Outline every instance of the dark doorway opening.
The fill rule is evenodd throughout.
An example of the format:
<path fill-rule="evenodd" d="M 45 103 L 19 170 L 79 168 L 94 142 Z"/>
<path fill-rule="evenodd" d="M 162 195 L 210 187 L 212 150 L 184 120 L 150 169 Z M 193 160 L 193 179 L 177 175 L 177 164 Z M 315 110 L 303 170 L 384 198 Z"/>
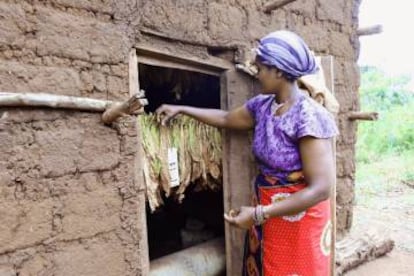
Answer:
<path fill-rule="evenodd" d="M 147 203 L 147 228 L 150 260 L 161 257 L 220 236 L 224 236 L 223 205 L 223 190 L 221 185 L 219 190 L 203 190 L 197 189 L 196 181 L 186 189 L 184 200 L 180 203 L 173 197 L 163 197 L 164 204 L 152 214 Z M 142 64 L 139 63 L 139 78 L 140 88 L 145 90 L 149 104 L 145 109 L 146 113 L 154 112 L 161 104 L 174 104 L 208 108 L 220 108 L 221 99 L 220 92 L 220 78 L 217 76 L 179 69 Z"/>

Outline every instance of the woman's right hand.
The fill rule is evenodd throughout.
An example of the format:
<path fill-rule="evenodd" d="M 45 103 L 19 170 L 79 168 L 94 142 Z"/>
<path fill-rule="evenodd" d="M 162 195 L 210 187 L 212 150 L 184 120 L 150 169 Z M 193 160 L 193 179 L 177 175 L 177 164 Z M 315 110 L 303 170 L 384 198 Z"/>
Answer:
<path fill-rule="evenodd" d="M 173 118 L 181 112 L 182 106 L 176 105 L 163 104 L 155 111 L 157 116 L 157 120 L 162 123 L 160 124 L 163 126 L 164 126 Z"/>

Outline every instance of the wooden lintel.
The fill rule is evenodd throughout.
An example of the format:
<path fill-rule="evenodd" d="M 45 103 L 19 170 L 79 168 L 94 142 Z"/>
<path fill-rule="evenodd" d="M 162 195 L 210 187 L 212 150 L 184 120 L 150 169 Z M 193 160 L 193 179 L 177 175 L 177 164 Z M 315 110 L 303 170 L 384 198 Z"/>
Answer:
<path fill-rule="evenodd" d="M 185 68 L 179 68 L 177 69 L 192 70 L 190 67 L 194 68 L 197 72 L 197 68 L 205 71 L 214 73 L 219 74 L 227 70 L 234 68 L 234 64 L 228 61 L 218 58 L 210 56 L 205 59 L 195 57 L 191 57 L 180 55 L 176 53 L 172 53 L 152 46 L 146 45 L 141 45 L 136 46 L 136 50 L 138 57 L 138 62 L 145 63 L 150 63 L 150 65 L 155 65 L 159 66 L 161 63 L 165 63 L 167 67 L 185 66 Z"/>
<path fill-rule="evenodd" d="M 378 120 L 378 116 L 379 116 L 378 112 L 360 112 L 356 111 L 354 112 L 350 112 L 348 115 L 348 119 L 351 120 L 364 120 L 373 121 Z"/>
<path fill-rule="evenodd" d="M 264 5 L 263 10 L 265 13 L 269 13 L 274 10 L 282 7 L 292 2 L 297 1 L 295 0 L 272 0 L 274 1 L 270 1 Z"/>
<path fill-rule="evenodd" d="M 375 25 L 366 27 L 359 28 L 357 31 L 357 35 L 360 36 L 374 35 L 377 34 L 382 33 L 383 30 L 382 25 L 378 24 L 379 25 Z"/>

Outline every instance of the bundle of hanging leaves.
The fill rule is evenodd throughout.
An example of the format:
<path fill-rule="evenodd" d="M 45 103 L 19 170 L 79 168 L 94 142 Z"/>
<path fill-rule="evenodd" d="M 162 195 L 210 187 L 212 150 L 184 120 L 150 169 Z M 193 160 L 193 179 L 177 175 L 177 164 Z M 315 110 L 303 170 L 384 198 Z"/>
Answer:
<path fill-rule="evenodd" d="M 152 212 L 164 203 L 160 194 L 164 192 L 166 197 L 173 196 L 180 202 L 184 199 L 184 193 L 190 184 L 195 185 L 194 190 L 206 190 L 204 189 L 216 190 L 221 188 L 222 166 L 222 149 L 221 134 L 218 129 L 199 122 L 186 116 L 178 116 L 170 121 L 169 126 L 161 126 L 157 120 L 155 115 L 148 114 L 138 116 L 139 126 L 141 133 L 142 144 L 145 154 L 143 158 L 144 174 L 147 190 L 147 197 Z M 178 166 L 180 182 L 178 188 L 171 188 L 168 161 L 168 148 L 176 148 L 178 157 Z"/>

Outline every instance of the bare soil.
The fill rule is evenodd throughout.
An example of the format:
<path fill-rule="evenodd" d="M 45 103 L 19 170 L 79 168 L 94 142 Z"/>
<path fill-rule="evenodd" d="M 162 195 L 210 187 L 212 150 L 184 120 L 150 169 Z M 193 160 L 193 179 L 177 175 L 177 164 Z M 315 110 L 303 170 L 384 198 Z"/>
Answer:
<path fill-rule="evenodd" d="M 373 275 L 378 276 L 409 275 L 414 275 L 414 189 L 401 181 L 399 184 L 386 187 L 383 191 L 372 194 L 363 193 L 357 194 L 357 198 L 354 215 L 354 225 L 352 231 L 361 231 L 373 227 L 381 230 L 381 232 L 390 237 L 395 241 L 395 248 L 389 254 L 360 266 L 346 274 L 348 276 L 369 276 Z"/>

